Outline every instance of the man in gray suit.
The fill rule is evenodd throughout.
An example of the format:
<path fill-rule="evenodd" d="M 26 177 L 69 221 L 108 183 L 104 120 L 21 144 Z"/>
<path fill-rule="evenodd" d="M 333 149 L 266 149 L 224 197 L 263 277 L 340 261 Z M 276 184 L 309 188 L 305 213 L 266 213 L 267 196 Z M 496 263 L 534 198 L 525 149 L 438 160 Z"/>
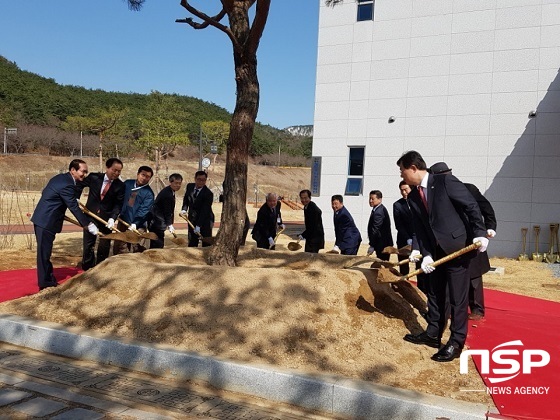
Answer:
<path fill-rule="evenodd" d="M 87 227 L 88 232 L 97 236 L 98 228 L 84 214 L 76 203 L 80 192 L 76 187 L 76 181 L 83 181 L 88 172 L 87 164 L 83 160 L 75 159 L 69 163 L 69 172 L 57 175 L 50 179 L 42 194 L 31 219 L 34 225 L 34 230 L 37 242 L 37 262 L 38 284 L 40 289 L 57 286 L 57 281 L 53 274 L 53 267 L 50 260 L 56 233 L 61 232 L 66 209 L 69 209 L 83 227 Z"/>

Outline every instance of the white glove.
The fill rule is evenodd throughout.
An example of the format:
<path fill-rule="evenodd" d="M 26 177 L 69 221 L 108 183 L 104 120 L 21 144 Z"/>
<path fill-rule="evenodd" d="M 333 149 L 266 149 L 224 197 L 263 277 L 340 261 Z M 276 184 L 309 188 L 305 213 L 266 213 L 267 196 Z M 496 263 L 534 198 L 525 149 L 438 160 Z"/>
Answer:
<path fill-rule="evenodd" d="M 168 229 L 170 233 L 174 233 L 175 231 L 175 229 L 173 225 L 169 225 L 168 228 Z"/>
<path fill-rule="evenodd" d="M 412 239 L 407 239 L 407 245 L 411 246 L 412 244 Z"/>
<path fill-rule="evenodd" d="M 332 250 L 333 251 L 337 252 L 335 253 L 340 253 L 340 248 L 336 245 L 335 245 Z"/>
<path fill-rule="evenodd" d="M 375 250 L 374 248 L 370 246 L 367 251 L 367 255 L 370 256 L 368 255 L 372 255 Z"/>
<path fill-rule="evenodd" d="M 275 244 L 274 239 L 271 237 L 268 238 L 269 244 L 269 248 L 273 247 Z"/>
<path fill-rule="evenodd" d="M 179 213 L 180 216 L 185 216 L 187 213 L 187 211 L 185 210 L 181 210 Z"/>
<path fill-rule="evenodd" d="M 128 230 L 134 231 L 138 229 L 136 229 L 136 224 L 132 223 L 128 228 Z"/>
<path fill-rule="evenodd" d="M 194 230 L 195 234 L 199 235 L 200 233 L 200 226 L 195 226 Z"/>
<path fill-rule="evenodd" d="M 306 239 L 300 234 L 299 236 L 298 234 L 298 240 L 302 241 Z"/>
<path fill-rule="evenodd" d="M 109 218 L 108 221 L 108 223 L 106 225 L 107 228 L 111 230 L 112 229 L 113 229 L 115 224 L 115 220 L 113 218 Z"/>
<path fill-rule="evenodd" d="M 489 242 L 489 240 L 485 237 L 478 237 L 473 239 L 473 243 L 480 242 L 482 244 L 478 249 L 479 252 L 485 252 L 487 249 Z"/>
<path fill-rule="evenodd" d="M 495 230 L 491 229 L 488 229 L 487 232 L 487 238 L 493 238 L 497 235 L 496 234 Z"/>
<path fill-rule="evenodd" d="M 96 225 L 95 224 L 90 222 L 87 227 L 88 230 L 90 234 L 94 235 L 98 235 L 99 231 Z"/>
<path fill-rule="evenodd" d="M 280 224 L 278 225 L 282 224 L 282 219 L 279 217 L 277 217 L 277 224 Z"/>
<path fill-rule="evenodd" d="M 421 269 L 427 274 L 432 273 L 437 268 L 430 265 L 428 264 L 432 264 L 434 261 L 431 256 L 427 256 L 423 258 L 421 265 Z"/>
<path fill-rule="evenodd" d="M 282 231 L 283 230 L 285 229 L 285 225 L 284 224 L 280 224 L 279 227 Z"/>
<path fill-rule="evenodd" d="M 419 250 L 412 250 L 411 254 L 409 256 L 409 261 L 414 263 L 419 261 L 420 260 L 419 256 L 421 255 Z"/>

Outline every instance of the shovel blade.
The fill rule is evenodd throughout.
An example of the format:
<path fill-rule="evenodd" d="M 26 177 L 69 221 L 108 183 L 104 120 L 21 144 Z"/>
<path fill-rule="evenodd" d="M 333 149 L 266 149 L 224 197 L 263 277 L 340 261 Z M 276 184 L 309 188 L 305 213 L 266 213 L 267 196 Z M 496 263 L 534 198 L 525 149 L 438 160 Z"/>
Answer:
<path fill-rule="evenodd" d="M 386 268 L 384 267 L 375 269 L 373 270 L 377 272 L 377 283 L 388 283 L 397 282 L 402 280 L 402 276 L 399 271 L 393 268 Z"/>
<path fill-rule="evenodd" d="M 395 254 L 402 256 L 409 256 L 412 250 L 411 246 L 409 245 L 408 245 L 403 247 L 398 249 L 398 248 L 392 246 L 388 246 L 384 248 L 382 252 L 384 253 Z"/>
<path fill-rule="evenodd" d="M 153 240 L 157 240 L 158 238 L 157 234 L 153 232 L 146 232 L 140 235 L 143 238 Z"/>
<path fill-rule="evenodd" d="M 129 243 L 135 244 L 139 243 L 139 238 L 137 235 L 133 234 L 134 236 L 132 237 L 123 232 L 113 232 L 115 233 L 108 234 L 101 237 L 100 238 L 100 239 L 109 240 L 116 240 Z"/>
<path fill-rule="evenodd" d="M 302 247 L 299 243 L 295 242 L 290 242 L 287 247 L 291 251 L 296 251 L 302 248 Z"/>
<path fill-rule="evenodd" d="M 171 238 L 170 241 L 177 245 L 184 246 L 186 246 L 188 242 L 187 241 L 186 239 L 182 238 Z"/>

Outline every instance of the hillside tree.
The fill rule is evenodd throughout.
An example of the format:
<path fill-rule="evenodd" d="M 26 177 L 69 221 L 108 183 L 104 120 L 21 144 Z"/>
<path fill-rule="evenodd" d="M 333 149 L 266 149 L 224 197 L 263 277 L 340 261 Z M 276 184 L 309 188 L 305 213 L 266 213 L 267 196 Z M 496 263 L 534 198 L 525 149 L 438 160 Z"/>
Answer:
<path fill-rule="evenodd" d="M 215 3 L 221 3 L 221 10 L 215 15 L 209 15 L 192 6 L 187 0 L 181 0 L 180 4 L 192 16 L 175 22 L 184 23 L 195 29 L 206 29 L 212 27 L 224 33 L 232 44 L 236 86 L 236 103 L 230 124 L 230 130 L 227 145 L 226 164 L 224 184 L 224 200 L 220 228 L 217 235 L 215 244 L 210 252 L 208 263 L 215 265 L 235 266 L 243 233 L 246 215 L 247 177 L 249 150 L 259 107 L 260 91 L 257 73 L 257 52 L 261 38 L 267 22 L 271 0 L 216 0 Z M 127 0 L 131 9 L 138 10 L 145 0 Z"/>

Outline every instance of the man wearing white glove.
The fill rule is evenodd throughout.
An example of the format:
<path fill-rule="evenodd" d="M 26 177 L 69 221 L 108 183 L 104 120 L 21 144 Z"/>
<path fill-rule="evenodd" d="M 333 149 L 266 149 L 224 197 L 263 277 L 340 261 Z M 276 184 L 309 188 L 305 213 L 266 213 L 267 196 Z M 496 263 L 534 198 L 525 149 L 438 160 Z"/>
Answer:
<path fill-rule="evenodd" d="M 274 239 L 271 237 L 268 238 L 269 245 L 269 249 L 274 249 L 275 245 Z"/>
<path fill-rule="evenodd" d="M 194 182 L 187 184 L 182 206 L 182 211 L 186 211 L 189 220 L 195 228 L 189 225 L 188 232 L 188 247 L 198 247 L 199 243 L 202 242 L 202 247 L 211 246 L 211 241 L 200 241 L 201 237 L 206 238 L 211 238 L 214 221 L 214 214 L 212 210 L 213 196 L 213 192 L 206 186 L 207 178 L 207 172 L 200 170 L 195 173 Z M 198 231 L 194 230 L 198 227 Z"/>
<path fill-rule="evenodd" d="M 370 256 L 375 252 L 375 248 L 371 246 L 369 246 L 367 251 L 367 255 Z"/>
<path fill-rule="evenodd" d="M 183 178 L 179 173 L 173 173 L 168 177 L 169 185 L 162 189 L 157 196 L 153 204 L 151 211 L 149 229 L 157 235 L 158 240 L 150 240 L 150 249 L 160 249 L 164 247 L 164 240 L 166 228 L 172 235 L 175 231 L 174 224 L 174 219 L 176 200 L 175 193 L 181 189 Z M 184 212 L 187 213 L 181 210 L 180 214 Z"/>
<path fill-rule="evenodd" d="M 180 216 L 185 216 L 187 215 L 187 211 L 185 210 L 181 210 L 179 213 Z"/>
<path fill-rule="evenodd" d="M 305 239 L 301 234 L 299 235 L 298 236 L 298 240 L 301 241 L 305 241 Z"/>
<path fill-rule="evenodd" d="M 312 194 L 310 190 L 306 189 L 300 191 L 299 195 L 301 203 L 304 207 L 304 216 L 305 230 L 299 235 L 298 239 L 305 240 L 305 246 L 304 251 L 311 253 L 318 253 L 320 249 L 323 249 L 325 244 L 323 223 L 322 222 L 322 210 L 311 200 Z"/>
<path fill-rule="evenodd" d="M 257 213 L 257 217 L 251 234 L 257 245 L 257 248 L 274 250 L 275 248 L 274 238 L 277 233 L 278 207 L 277 209 L 278 196 L 274 193 L 268 193 L 266 196 L 266 201 L 260 208 Z"/>
<path fill-rule="evenodd" d="M 331 252 L 334 253 L 339 254 L 340 252 L 340 248 L 336 245 L 335 245 L 332 250 Z"/>
<path fill-rule="evenodd" d="M 129 225 L 128 230 L 135 231 L 137 230 L 136 224 L 133 223 Z"/>
<path fill-rule="evenodd" d="M 106 226 L 108 229 L 113 230 L 113 229 L 115 225 L 115 220 L 113 218 L 109 218 L 107 223 Z"/>
<path fill-rule="evenodd" d="M 87 229 L 90 234 L 98 236 L 99 230 L 95 224 L 90 222 L 87 226 Z"/>
<path fill-rule="evenodd" d="M 201 226 L 195 226 L 194 231 L 194 232 L 196 235 L 200 235 L 201 230 L 200 227 Z"/>
<path fill-rule="evenodd" d="M 435 269 L 432 265 L 433 261 L 442 258 L 471 244 L 473 238 L 486 236 L 486 230 L 478 204 L 465 185 L 452 175 L 435 175 L 428 172 L 426 164 L 421 155 L 415 151 L 409 151 L 400 157 L 397 162 L 403 179 L 412 189 L 407 198 L 413 218 L 414 234 L 412 248 L 419 251 L 423 256 L 421 267 L 427 274 L 427 293 L 428 301 L 427 330 L 419 334 L 408 334 L 403 338 L 408 342 L 439 348 L 442 335 L 447 323 L 446 306 L 446 294 L 448 290 L 451 310 L 451 334 L 447 343 L 431 359 L 438 362 L 450 362 L 460 355 L 466 339 L 468 328 L 468 294 L 470 281 L 469 262 L 477 253 L 472 252 L 453 259 Z"/>
<path fill-rule="evenodd" d="M 470 280 L 469 293 L 469 306 L 470 310 L 469 319 L 474 320 L 479 320 L 483 318 L 485 313 L 483 285 L 483 281 L 482 276 L 490 270 L 490 264 L 488 255 L 485 251 L 487 246 L 487 242 L 480 241 L 484 245 L 477 251 L 479 251 L 471 261 L 469 267 Z M 490 202 L 486 199 L 475 185 L 466 183 L 464 185 L 472 195 L 478 204 L 484 220 L 484 224 L 486 228 L 486 238 L 493 238 L 496 234 L 497 222 L 494 210 Z M 444 162 L 440 162 L 433 165 L 431 169 L 433 173 L 451 174 L 451 171 Z M 477 242 L 480 238 L 476 238 L 473 242 Z"/>

